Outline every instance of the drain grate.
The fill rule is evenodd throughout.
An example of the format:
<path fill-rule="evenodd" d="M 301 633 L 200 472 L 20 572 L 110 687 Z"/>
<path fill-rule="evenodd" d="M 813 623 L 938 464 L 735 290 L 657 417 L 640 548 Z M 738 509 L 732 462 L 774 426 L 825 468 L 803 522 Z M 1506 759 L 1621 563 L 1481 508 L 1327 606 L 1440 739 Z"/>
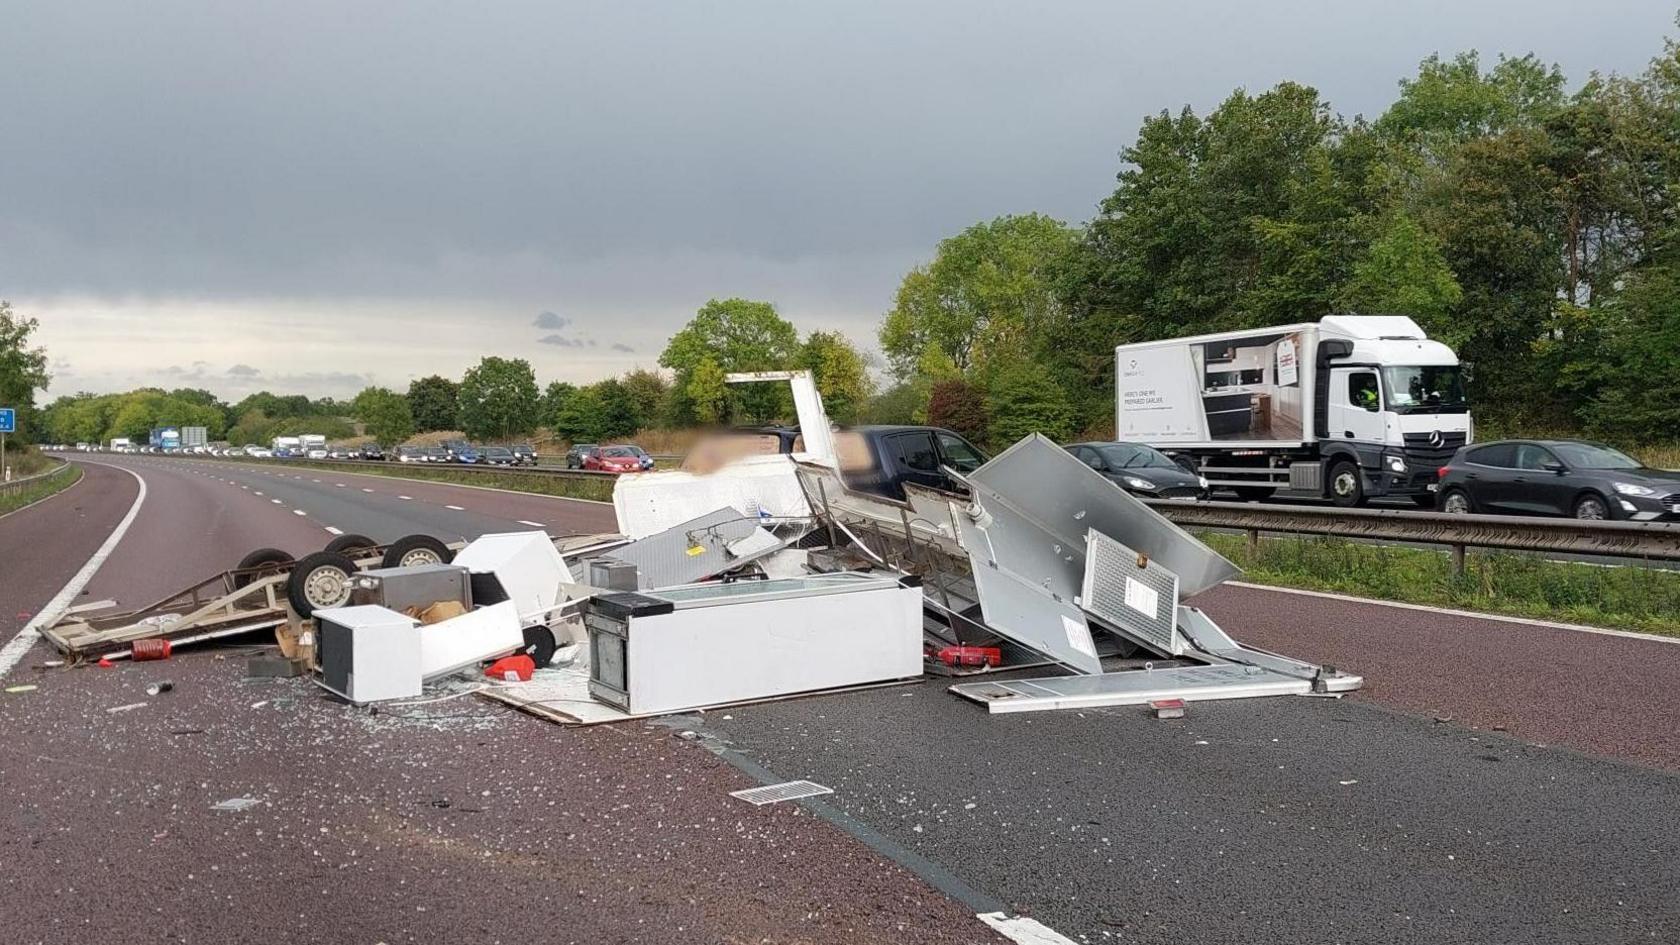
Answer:
<path fill-rule="evenodd" d="M 831 788 L 806 780 L 799 780 L 730 792 L 730 796 L 743 800 L 758 806 L 785 801 L 834 793 Z"/>

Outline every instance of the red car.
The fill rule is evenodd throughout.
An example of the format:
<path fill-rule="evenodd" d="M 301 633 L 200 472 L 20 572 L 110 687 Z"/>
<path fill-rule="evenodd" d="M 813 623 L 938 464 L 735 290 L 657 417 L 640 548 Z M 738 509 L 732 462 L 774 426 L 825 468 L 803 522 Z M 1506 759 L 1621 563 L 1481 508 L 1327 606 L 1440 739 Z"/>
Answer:
<path fill-rule="evenodd" d="M 623 446 L 611 446 L 601 448 L 585 456 L 583 462 L 583 469 L 617 473 L 639 472 L 644 470 L 643 454 L 638 448 Z"/>

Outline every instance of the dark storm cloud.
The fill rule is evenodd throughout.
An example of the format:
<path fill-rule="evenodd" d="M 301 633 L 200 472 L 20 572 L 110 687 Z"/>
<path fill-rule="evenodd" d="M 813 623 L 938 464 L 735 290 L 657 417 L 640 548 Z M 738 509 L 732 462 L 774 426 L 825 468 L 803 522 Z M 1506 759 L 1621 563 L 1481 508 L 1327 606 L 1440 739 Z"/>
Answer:
<path fill-rule="evenodd" d="M 586 346 L 586 342 L 582 339 L 564 336 L 559 334 L 551 334 L 538 339 L 538 343 L 553 346 L 580 348 Z"/>
<path fill-rule="evenodd" d="M 535 327 L 548 330 L 557 330 L 565 328 L 572 320 L 567 317 L 561 316 L 554 312 L 545 310 L 537 315 L 531 324 Z"/>
<path fill-rule="evenodd" d="M 635 349 L 631 346 L 621 343 L 615 343 L 611 345 L 611 350 L 620 353 L 634 353 Z"/>
<path fill-rule="evenodd" d="M 229 367 L 226 372 L 227 375 L 235 377 L 254 377 L 263 373 L 258 369 L 246 364 L 236 364 Z"/>

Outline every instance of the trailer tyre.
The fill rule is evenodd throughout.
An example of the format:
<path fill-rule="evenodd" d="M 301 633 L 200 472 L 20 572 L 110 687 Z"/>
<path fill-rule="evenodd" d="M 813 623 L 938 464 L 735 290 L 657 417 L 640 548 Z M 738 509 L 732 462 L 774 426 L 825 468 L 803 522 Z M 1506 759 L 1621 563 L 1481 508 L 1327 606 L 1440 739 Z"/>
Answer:
<path fill-rule="evenodd" d="M 378 543 L 367 536 L 352 533 L 336 536 L 325 547 L 325 552 L 344 554 L 348 555 L 360 551 L 377 547 Z"/>
<path fill-rule="evenodd" d="M 1364 504 L 1363 477 L 1358 465 L 1348 460 L 1340 460 L 1331 466 L 1329 476 L 1330 498 L 1338 507 L 1356 507 Z"/>
<path fill-rule="evenodd" d="M 523 627 L 524 646 L 520 652 L 530 656 L 537 668 L 547 667 L 552 661 L 557 649 L 554 632 L 545 626 Z"/>
<path fill-rule="evenodd" d="M 233 583 L 235 588 L 243 588 L 255 580 L 281 571 L 294 563 L 294 557 L 288 552 L 273 548 L 260 548 L 249 553 L 240 560 L 233 570 L 246 573 L 234 574 Z"/>
<path fill-rule="evenodd" d="M 349 601 L 352 588 L 352 578 L 359 572 L 355 562 L 344 554 L 323 551 L 307 555 L 296 563 L 287 582 L 287 598 L 293 609 L 300 617 L 308 618 L 318 609 L 342 606 Z"/>
<path fill-rule="evenodd" d="M 389 546 L 382 559 L 382 567 L 404 567 L 433 564 L 444 564 L 452 561 L 453 553 L 444 542 L 430 535 L 417 534 L 403 537 Z"/>

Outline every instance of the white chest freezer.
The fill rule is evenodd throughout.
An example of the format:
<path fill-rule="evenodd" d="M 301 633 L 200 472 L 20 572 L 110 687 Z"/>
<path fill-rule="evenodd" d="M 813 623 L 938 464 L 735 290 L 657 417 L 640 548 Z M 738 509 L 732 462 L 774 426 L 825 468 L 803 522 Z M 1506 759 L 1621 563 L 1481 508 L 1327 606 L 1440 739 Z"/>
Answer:
<path fill-rule="evenodd" d="M 592 697 L 633 714 L 656 714 L 916 676 L 922 673 L 922 592 L 917 580 L 845 572 L 762 581 L 694 585 L 635 593 L 608 594 L 591 600 L 584 617 L 590 640 Z"/>

